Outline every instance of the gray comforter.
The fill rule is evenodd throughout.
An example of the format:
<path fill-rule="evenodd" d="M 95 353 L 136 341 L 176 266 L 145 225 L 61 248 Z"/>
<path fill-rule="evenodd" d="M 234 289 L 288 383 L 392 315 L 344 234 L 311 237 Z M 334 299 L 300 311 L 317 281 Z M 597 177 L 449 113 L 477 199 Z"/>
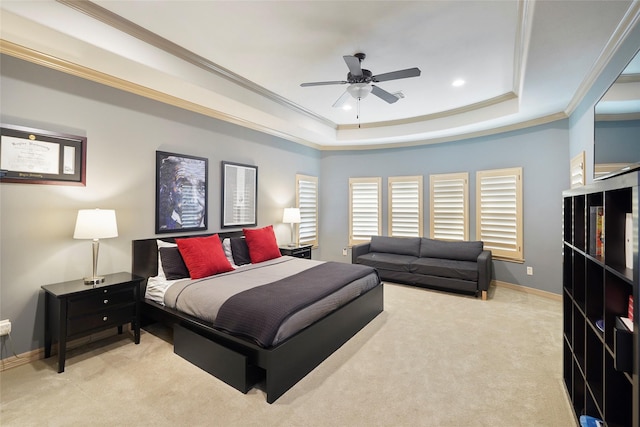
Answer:
<path fill-rule="evenodd" d="M 233 297 L 259 287 L 267 288 L 271 284 L 276 284 L 282 280 L 299 274 L 316 267 L 325 264 L 324 262 L 290 257 L 286 256 L 257 264 L 244 266 L 234 271 L 202 279 L 184 281 L 173 284 L 166 292 L 164 296 L 165 305 L 205 321 L 213 325 L 224 304 Z M 293 304 L 295 312 L 280 313 L 274 317 L 280 321 L 271 323 L 272 332 L 267 332 L 268 338 L 251 338 L 264 347 L 275 345 L 335 309 L 377 285 L 380 281 L 374 269 L 367 267 L 367 272 L 349 264 L 335 265 L 336 276 L 340 282 L 329 285 L 330 291 L 311 292 L 311 299 L 299 300 Z M 312 275 L 301 281 L 290 281 L 286 286 L 301 287 L 314 287 Z M 355 279 L 337 271 L 343 267 L 349 270 L 358 271 Z M 241 316 L 245 316 L 249 311 L 237 310 L 237 303 L 235 307 L 231 306 L 231 311 L 239 311 Z M 264 297 L 258 297 L 259 305 L 267 307 Z M 233 332 L 242 335 L 253 335 L 244 330 Z M 325 266 L 325 273 L 320 272 L 322 282 L 327 271 Z M 279 289 L 278 294 L 286 295 L 286 291 Z M 280 298 L 273 300 L 280 306 Z M 258 335 L 266 333 L 260 331 Z M 337 263 L 325 263 L 330 265 Z"/>

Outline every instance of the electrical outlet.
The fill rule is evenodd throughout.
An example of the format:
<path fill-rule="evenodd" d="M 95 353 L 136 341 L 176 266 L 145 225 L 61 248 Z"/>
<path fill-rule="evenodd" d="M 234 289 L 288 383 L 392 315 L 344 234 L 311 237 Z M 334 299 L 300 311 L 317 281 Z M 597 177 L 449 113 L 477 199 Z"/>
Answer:
<path fill-rule="evenodd" d="M 11 331 L 11 323 L 9 319 L 0 321 L 0 336 L 2 336 L 9 335 Z"/>
<path fill-rule="evenodd" d="M 527 273 L 527 275 L 533 275 L 533 268 L 530 266 L 528 266 L 526 271 Z"/>
<path fill-rule="evenodd" d="M 342 254 L 343 256 L 347 256 L 347 248 L 343 248 L 342 250 Z"/>

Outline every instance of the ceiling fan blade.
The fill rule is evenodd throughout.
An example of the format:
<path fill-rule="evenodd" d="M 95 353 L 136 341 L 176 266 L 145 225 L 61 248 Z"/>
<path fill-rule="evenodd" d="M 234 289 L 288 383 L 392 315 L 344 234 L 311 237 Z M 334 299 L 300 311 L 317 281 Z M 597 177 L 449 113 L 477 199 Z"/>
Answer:
<path fill-rule="evenodd" d="M 345 91 L 336 101 L 332 106 L 332 107 L 336 108 L 340 108 L 344 106 L 344 105 L 350 97 L 350 93 L 347 91 Z"/>
<path fill-rule="evenodd" d="M 349 82 L 345 81 L 326 81 L 324 82 L 315 82 L 303 83 L 299 86 L 303 87 L 314 86 L 329 85 L 333 85 L 346 84 Z"/>
<path fill-rule="evenodd" d="M 349 69 L 352 76 L 359 77 L 363 75 L 360 59 L 358 57 L 349 55 L 346 55 L 342 57 L 345 61 Z"/>
<path fill-rule="evenodd" d="M 390 104 L 397 102 L 399 98 L 396 96 L 378 87 L 379 86 L 372 85 L 372 93 L 380 98 Z"/>
<path fill-rule="evenodd" d="M 414 67 L 409 69 L 402 70 L 386 73 L 380 74 L 372 77 L 372 82 L 379 82 L 405 78 L 414 77 L 420 76 L 421 72 L 420 69 Z"/>

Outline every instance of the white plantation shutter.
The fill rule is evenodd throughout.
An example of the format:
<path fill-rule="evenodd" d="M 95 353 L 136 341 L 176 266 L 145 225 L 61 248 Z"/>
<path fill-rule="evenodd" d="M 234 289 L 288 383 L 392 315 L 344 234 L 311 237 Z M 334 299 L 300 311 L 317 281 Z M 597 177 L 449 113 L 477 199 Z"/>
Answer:
<path fill-rule="evenodd" d="M 573 188 L 585 185 L 585 152 L 583 151 L 579 154 L 570 160 L 570 180 L 571 188 Z"/>
<path fill-rule="evenodd" d="M 492 251 L 492 257 L 523 262 L 522 240 L 522 168 L 507 169 L 477 172 L 477 239 L 484 242 L 484 248 Z"/>
<path fill-rule="evenodd" d="M 468 173 L 457 173 L 453 174 L 439 174 L 430 176 L 430 237 L 436 239 L 463 241 L 468 240 L 469 236 L 468 201 Z"/>
<path fill-rule="evenodd" d="M 298 242 L 302 245 L 306 245 L 310 244 L 317 248 L 318 242 L 318 177 L 296 174 L 296 205 L 300 210 L 301 222 L 298 226 Z"/>
<path fill-rule="evenodd" d="M 399 237 L 421 237 L 423 234 L 423 204 L 422 200 L 423 188 L 423 176 L 410 176 L 408 177 L 389 177 L 388 182 L 389 228 L 389 235 Z"/>
<path fill-rule="evenodd" d="M 381 235 L 381 178 L 349 178 L 349 207 L 350 211 L 349 220 L 349 245 L 353 245 L 370 241 L 371 236 L 377 235 Z"/>

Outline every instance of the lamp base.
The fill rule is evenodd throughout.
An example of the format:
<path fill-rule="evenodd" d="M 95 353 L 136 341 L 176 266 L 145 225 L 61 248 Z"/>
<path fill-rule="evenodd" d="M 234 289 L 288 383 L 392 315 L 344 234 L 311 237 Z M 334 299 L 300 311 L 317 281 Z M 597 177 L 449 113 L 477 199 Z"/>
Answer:
<path fill-rule="evenodd" d="M 95 276 L 93 277 L 85 277 L 84 280 L 84 284 L 87 285 L 96 285 L 104 282 L 105 280 L 104 276 Z"/>

